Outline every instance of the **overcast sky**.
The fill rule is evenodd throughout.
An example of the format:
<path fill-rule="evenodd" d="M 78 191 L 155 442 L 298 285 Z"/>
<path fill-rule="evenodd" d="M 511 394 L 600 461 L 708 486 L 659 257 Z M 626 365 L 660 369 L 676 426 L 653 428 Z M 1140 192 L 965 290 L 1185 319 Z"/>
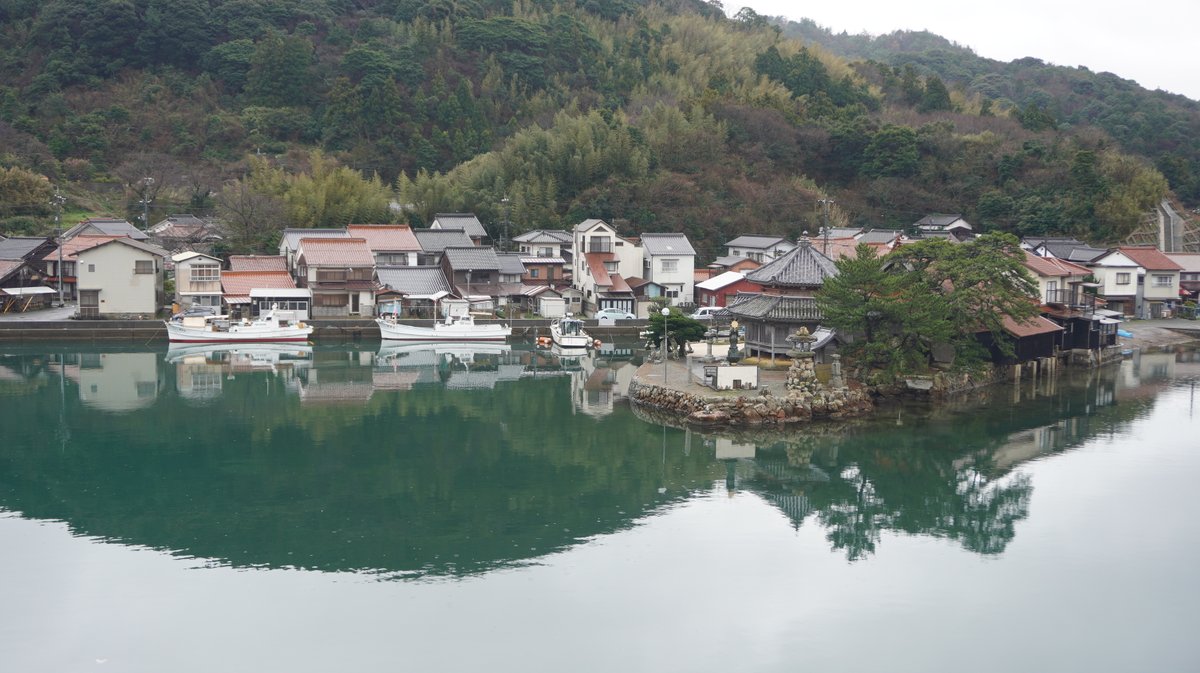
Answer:
<path fill-rule="evenodd" d="M 960 0 L 919 0 L 913 3 L 878 0 L 808 3 L 791 0 L 722 0 L 730 16 L 746 5 L 763 15 L 784 16 L 794 20 L 808 18 L 837 32 L 883 34 L 898 30 L 927 30 L 973 50 L 980 56 L 1005 61 L 1030 56 L 1061 66 L 1084 66 L 1095 72 L 1110 72 L 1151 89 L 1162 89 L 1200 101 L 1200 46 L 1193 36 L 1200 25 L 1200 0 L 1150 0 L 1139 2 L 1104 0 L 1010 0 L 1004 3 L 965 3 Z"/>

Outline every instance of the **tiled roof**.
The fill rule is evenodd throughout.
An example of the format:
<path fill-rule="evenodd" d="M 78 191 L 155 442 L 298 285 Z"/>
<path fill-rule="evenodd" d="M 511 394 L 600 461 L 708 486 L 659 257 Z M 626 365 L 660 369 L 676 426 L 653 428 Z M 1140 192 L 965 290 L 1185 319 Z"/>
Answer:
<path fill-rule="evenodd" d="M 1167 257 L 1180 266 L 1182 271 L 1189 273 L 1200 273 L 1200 253 L 1166 253 Z"/>
<path fill-rule="evenodd" d="M 613 273 L 609 275 L 612 282 L 609 292 L 620 293 L 632 293 L 632 289 L 626 281 L 624 280 L 620 274 Z"/>
<path fill-rule="evenodd" d="M 1079 276 L 1089 275 L 1092 271 L 1084 267 L 1065 260 L 1049 257 L 1041 257 L 1026 251 L 1024 266 L 1037 275 L 1046 277 Z"/>
<path fill-rule="evenodd" d="M 403 295 L 432 295 L 440 292 L 451 293 L 452 289 L 441 268 L 434 266 L 380 266 L 375 270 L 381 285 Z"/>
<path fill-rule="evenodd" d="M 416 229 L 412 231 L 419 243 L 421 250 L 425 252 L 441 252 L 448 247 L 459 247 L 472 246 L 473 242 L 462 229 L 449 230 L 445 229 Z"/>
<path fill-rule="evenodd" d="M 75 236 L 91 232 L 91 235 L 118 236 L 126 236 L 138 240 L 145 240 L 150 237 L 144 232 L 138 229 L 131 223 L 123 219 L 109 218 L 89 218 L 76 225 L 63 234 L 63 238 L 71 238 Z"/>
<path fill-rule="evenodd" d="M 1 281 L 25 264 L 23 260 L 6 260 L 0 259 L 0 279 Z"/>
<path fill-rule="evenodd" d="M 1061 255 L 1048 248 L 1047 248 L 1054 256 L 1074 262 L 1087 263 L 1094 261 L 1099 257 L 1105 254 L 1107 250 L 1098 248 L 1086 247 L 1074 247 Z"/>
<path fill-rule="evenodd" d="M 298 259 L 303 259 L 304 265 L 312 267 L 329 266 L 337 266 L 374 267 L 374 257 L 363 238 L 322 238 L 303 238 L 299 240 Z"/>
<path fill-rule="evenodd" d="M 715 291 L 732 284 L 745 279 L 744 273 L 735 271 L 729 271 L 716 276 L 695 285 L 696 289 Z"/>
<path fill-rule="evenodd" d="M 170 255 L 169 251 L 155 245 L 135 240 L 130 237 L 115 237 L 106 242 L 100 243 L 81 250 L 76 253 L 76 256 L 86 254 L 98 248 L 110 245 L 116 244 L 134 248 L 153 255 L 166 258 Z"/>
<path fill-rule="evenodd" d="M 572 236 L 569 232 L 562 230 L 551 230 L 537 229 L 519 235 L 513 238 L 513 241 L 523 243 L 535 243 L 549 242 L 569 245 L 573 243 Z"/>
<path fill-rule="evenodd" d="M 574 227 L 574 232 L 581 232 L 589 230 L 601 224 L 608 226 L 612 226 L 600 219 L 590 218 L 581 222 Z"/>
<path fill-rule="evenodd" d="M 449 247 L 444 249 L 444 258 L 451 268 L 457 271 L 474 270 L 494 270 L 499 271 L 501 267 L 501 262 L 495 250 L 489 247 L 471 246 Z"/>
<path fill-rule="evenodd" d="M 177 263 L 183 262 L 198 257 L 202 257 L 212 261 L 221 262 L 219 258 L 195 251 L 184 251 L 171 256 L 171 261 Z"/>
<path fill-rule="evenodd" d="M 295 288 L 296 286 L 291 276 L 285 271 L 224 271 L 221 275 L 222 291 L 228 295 L 242 295 L 249 296 L 252 289 L 279 288 Z"/>
<path fill-rule="evenodd" d="M 123 236 L 108 236 L 80 235 L 64 241 L 62 248 L 62 254 L 64 259 L 70 259 L 80 251 L 104 243 L 114 240 Z M 55 249 L 41 258 L 42 260 L 53 261 L 57 261 L 59 253 L 58 248 Z"/>
<path fill-rule="evenodd" d="M 742 235 L 726 243 L 724 247 L 738 247 L 762 249 L 766 249 L 781 243 L 789 243 L 788 239 L 776 236 L 752 235 Z"/>
<path fill-rule="evenodd" d="M 1138 247 L 1121 247 L 1117 249 L 1146 270 L 1171 271 L 1177 271 L 1183 269 L 1180 265 L 1170 259 L 1162 252 L 1154 247 L 1136 246 Z"/>
<path fill-rule="evenodd" d="M 837 238 L 854 237 L 863 232 L 862 228 L 858 227 L 831 227 L 829 231 L 830 238 Z"/>
<path fill-rule="evenodd" d="M 688 255 L 695 256 L 695 251 L 686 236 L 680 233 L 646 233 L 641 236 L 642 245 L 647 253 L 651 255 Z"/>
<path fill-rule="evenodd" d="M 594 284 L 599 288 L 604 288 L 613 285 L 609 274 L 603 263 L 614 258 L 613 253 L 608 253 L 596 252 L 594 253 L 585 253 L 585 261 L 587 262 Z"/>
<path fill-rule="evenodd" d="M 555 290 L 548 285 L 522 285 L 521 294 L 525 296 L 531 297 L 540 295 L 548 291 L 557 295 L 561 294 L 556 290 Z"/>
<path fill-rule="evenodd" d="M 308 238 L 351 238 L 350 233 L 343 229 L 317 228 L 287 228 L 282 232 L 281 239 L 281 245 L 290 250 L 294 250 L 298 249 L 301 239 Z"/>
<path fill-rule="evenodd" d="M 864 243 L 890 243 L 903 235 L 903 232 L 899 230 L 875 229 L 871 229 L 858 236 L 858 241 Z"/>
<path fill-rule="evenodd" d="M 441 213 L 435 215 L 430 227 L 437 229 L 462 229 L 470 238 L 483 238 L 488 236 L 486 230 L 480 221 L 473 213 Z"/>
<path fill-rule="evenodd" d="M 761 264 L 742 256 L 723 256 L 715 259 L 709 266 L 729 267 L 739 263 L 750 262 L 756 266 L 761 266 Z"/>
<path fill-rule="evenodd" d="M 508 275 L 520 275 L 525 273 L 525 267 L 520 253 L 497 253 L 500 263 L 500 273 Z"/>
<path fill-rule="evenodd" d="M 808 239 L 801 239 L 797 247 L 775 260 L 759 268 L 746 273 L 746 279 L 767 286 L 786 286 L 790 287 L 805 286 L 813 287 L 823 285 L 825 277 L 837 276 L 838 271 L 834 262 L 819 252 Z"/>
<path fill-rule="evenodd" d="M 229 260 L 230 271 L 287 271 L 287 261 L 285 257 L 281 256 L 257 255 L 230 255 Z"/>
<path fill-rule="evenodd" d="M 520 261 L 525 265 L 565 265 L 566 262 L 564 258 L 560 257 L 520 257 Z"/>
<path fill-rule="evenodd" d="M 374 252 L 418 251 L 422 248 L 408 225 L 375 225 L 351 224 L 346 229 L 352 236 L 366 239 L 369 248 Z"/>
<path fill-rule="evenodd" d="M 972 229 L 971 225 L 962 219 L 961 214 L 948 214 L 932 213 L 916 221 L 915 226 L 922 228 L 943 228 L 957 224 L 956 228 L 964 227 L 969 230 Z"/>
<path fill-rule="evenodd" d="M 729 313 L 736 317 L 778 322 L 819 322 L 823 316 L 814 298 L 809 297 L 787 296 L 759 294 L 745 294 L 739 296 L 726 308 Z"/>
<path fill-rule="evenodd" d="M 1019 322 L 1010 316 L 1004 316 L 1002 321 L 1003 329 L 1010 334 L 1019 338 L 1062 331 L 1064 328 L 1042 316 L 1034 316 Z"/>
<path fill-rule="evenodd" d="M 46 243 L 48 239 L 45 237 L 25 237 L 17 236 L 6 239 L 0 241 L 0 259 L 11 260 L 19 260 L 24 258 L 40 246 Z"/>

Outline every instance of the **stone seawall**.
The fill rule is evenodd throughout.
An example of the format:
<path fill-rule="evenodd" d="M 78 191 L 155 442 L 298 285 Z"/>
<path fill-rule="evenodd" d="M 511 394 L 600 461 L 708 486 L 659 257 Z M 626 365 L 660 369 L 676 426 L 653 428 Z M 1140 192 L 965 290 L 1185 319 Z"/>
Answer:
<path fill-rule="evenodd" d="M 823 419 L 836 420 L 868 415 L 874 408 L 870 396 L 865 390 L 844 388 L 811 392 L 792 390 L 778 397 L 766 389 L 756 394 L 735 397 L 721 396 L 702 396 L 667 387 L 635 381 L 629 385 L 629 398 L 633 404 L 677 417 L 693 424 L 708 425 L 758 426 L 800 423 Z"/>

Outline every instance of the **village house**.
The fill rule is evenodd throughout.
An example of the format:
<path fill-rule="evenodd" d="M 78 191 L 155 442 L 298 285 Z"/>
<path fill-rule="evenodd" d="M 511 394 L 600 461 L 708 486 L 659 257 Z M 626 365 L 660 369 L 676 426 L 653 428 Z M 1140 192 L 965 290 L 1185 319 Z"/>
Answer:
<path fill-rule="evenodd" d="M 500 286 L 501 262 L 495 250 L 489 247 L 471 246 L 467 247 L 449 247 L 444 249 L 440 268 L 454 288 L 456 295 L 469 301 L 473 307 L 488 311 L 495 307 L 497 298 L 505 295 Z"/>
<path fill-rule="evenodd" d="M 251 318 L 259 315 L 265 310 L 275 309 L 295 311 L 298 319 L 305 320 L 311 316 L 311 291 L 305 288 L 297 288 L 293 278 L 287 271 L 273 270 L 264 271 L 254 270 L 229 271 L 222 272 L 221 280 L 223 299 L 229 314 L 245 318 Z"/>
<path fill-rule="evenodd" d="M 1155 248 L 1130 246 L 1113 249 L 1091 261 L 1089 265 L 1101 286 L 1098 294 L 1108 302 L 1110 309 L 1141 318 L 1158 318 L 1168 316 L 1179 300 L 1180 278 L 1181 267 Z"/>
<path fill-rule="evenodd" d="M 149 237 L 150 242 L 173 253 L 192 251 L 210 253 L 215 243 L 222 240 L 218 223 L 214 220 L 201 218 L 191 214 L 173 214 L 152 226 L 145 232 Z"/>
<path fill-rule="evenodd" d="M 122 237 L 120 236 L 106 236 L 80 235 L 63 241 L 62 245 L 53 249 L 42 258 L 42 267 L 45 271 L 47 287 L 54 288 L 57 293 L 60 273 L 59 267 L 61 258 L 61 274 L 62 288 L 64 301 L 69 300 L 73 301 L 77 299 L 77 262 L 76 255 L 79 251 Z"/>
<path fill-rule="evenodd" d="M 570 283 L 565 273 L 566 261 L 563 257 L 529 257 L 522 254 L 519 258 L 525 270 L 521 280 L 523 284 L 540 285 L 556 285 Z"/>
<path fill-rule="evenodd" d="M 1121 322 L 1114 317 L 1115 312 L 1098 306 L 1094 292 L 1098 284 L 1089 281 L 1091 270 L 1075 263 L 1053 257 L 1041 257 L 1026 249 L 1024 265 L 1037 282 L 1042 315 L 1063 328 L 1057 337 L 1058 347 L 1064 350 L 1084 350 L 1097 352 L 1115 343 L 1117 325 Z M 1019 326 L 1018 331 L 1029 331 L 1028 326 Z M 1032 333 L 1022 338 L 1034 338 Z"/>
<path fill-rule="evenodd" d="M 726 243 L 727 256 L 746 258 L 761 264 L 773 261 L 796 247 L 795 243 L 783 237 L 759 235 L 741 235 Z"/>
<path fill-rule="evenodd" d="M 221 259 L 197 252 L 191 251 L 174 254 L 170 259 L 174 262 L 175 276 L 175 290 L 173 300 L 181 311 L 195 306 L 211 307 L 215 313 L 222 303 L 221 268 Z"/>
<path fill-rule="evenodd" d="M 685 235 L 677 233 L 645 233 L 640 238 L 640 243 L 644 253 L 642 279 L 662 285 L 664 293 L 671 305 L 694 302 L 694 281 L 693 274 L 696 252 Z"/>
<path fill-rule="evenodd" d="M 570 256 L 572 249 L 572 233 L 562 230 L 547 230 L 539 229 L 524 233 L 513 238 L 513 242 L 518 245 L 518 250 L 526 257 L 551 258 L 566 258 Z"/>
<path fill-rule="evenodd" d="M 363 238 L 374 255 L 376 266 L 417 266 L 421 250 L 420 244 L 408 225 L 353 224 L 346 227 L 346 231 L 353 237 Z"/>
<path fill-rule="evenodd" d="M 46 285 L 42 271 L 35 265 L 21 259 L 0 259 L 0 313 L 22 312 L 50 307 L 57 296 L 56 291 Z"/>
<path fill-rule="evenodd" d="M 476 215 L 469 213 L 441 213 L 436 215 L 428 228 L 436 230 L 461 230 L 469 237 L 473 245 L 482 246 L 489 238 L 485 228 Z"/>
<path fill-rule="evenodd" d="M 638 275 L 643 271 L 642 249 L 633 240 L 619 236 L 612 226 L 599 219 L 587 219 L 574 227 L 572 244 L 573 256 L 572 285 L 583 293 L 583 312 L 590 314 L 605 308 L 615 308 L 631 312 L 635 310 L 635 297 L 625 278 Z M 692 270 L 689 264 L 686 271 L 690 275 Z"/>
<path fill-rule="evenodd" d="M 696 285 L 696 303 L 700 306 L 725 307 L 741 293 L 758 293 L 762 292 L 762 286 L 747 280 L 744 273 L 734 271 L 730 271 L 711 278 Z"/>
<path fill-rule="evenodd" d="M 1165 253 L 1168 259 L 1180 266 L 1180 282 L 1181 296 L 1195 301 L 1200 294 L 1200 253 Z"/>
<path fill-rule="evenodd" d="M 229 271 L 289 271 L 286 258 L 282 256 L 264 255 L 230 255 L 228 259 Z"/>
<path fill-rule="evenodd" d="M 707 265 L 708 273 L 708 278 L 730 271 L 735 271 L 746 272 L 760 267 L 762 264 L 746 257 L 732 256 L 724 256 L 716 258 L 712 263 Z"/>
<path fill-rule="evenodd" d="M 945 214 L 935 213 L 924 216 L 912 225 L 922 238 L 943 238 L 951 242 L 962 242 L 974 238 L 974 228 L 959 214 Z"/>
<path fill-rule="evenodd" d="M 154 318 L 165 301 L 163 288 L 164 274 L 164 261 L 169 253 L 157 246 L 127 237 L 120 237 L 79 251 L 76 255 L 80 316 L 84 318 Z"/>
<path fill-rule="evenodd" d="M 282 231 L 278 248 L 280 256 L 285 257 L 287 268 L 295 277 L 296 261 L 296 255 L 302 238 L 316 238 L 320 237 L 345 239 L 351 237 L 349 233 L 343 229 L 315 228 L 287 228 Z"/>
<path fill-rule="evenodd" d="M 409 266 L 380 266 L 376 271 L 381 288 L 377 294 L 378 314 L 393 314 L 408 318 L 436 318 L 435 307 L 438 301 L 455 293 L 441 267 Z"/>
<path fill-rule="evenodd" d="M 123 219 L 111 218 L 87 218 L 63 233 L 62 238 L 67 240 L 81 235 L 92 236 L 125 237 L 140 241 L 148 241 L 150 236 L 136 227 L 131 223 Z"/>
<path fill-rule="evenodd" d="M 1080 264 L 1087 264 L 1109 251 L 1104 248 L 1096 248 L 1074 238 L 1068 237 L 1028 237 L 1021 240 L 1021 247 L 1040 257 L 1052 257 Z"/>
<path fill-rule="evenodd" d="M 297 287 L 310 289 L 312 293 L 312 318 L 322 318 L 373 314 L 375 291 L 377 287 L 374 274 L 374 256 L 363 238 L 306 238 L 299 239 L 296 255 L 295 279 Z"/>
<path fill-rule="evenodd" d="M 461 229 L 414 229 L 413 233 L 420 246 L 418 261 L 418 266 L 440 266 L 443 252 L 448 247 L 470 247 L 474 245 L 471 238 Z"/>

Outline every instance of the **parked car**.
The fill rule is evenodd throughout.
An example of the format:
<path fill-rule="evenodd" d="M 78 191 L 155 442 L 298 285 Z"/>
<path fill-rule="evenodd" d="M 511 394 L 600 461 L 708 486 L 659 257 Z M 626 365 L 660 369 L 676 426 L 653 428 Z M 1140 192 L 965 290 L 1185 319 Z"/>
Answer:
<path fill-rule="evenodd" d="M 720 314 L 725 311 L 724 307 L 712 306 L 702 306 L 689 316 L 690 317 L 695 320 L 704 321 L 709 321 Z"/>
<path fill-rule="evenodd" d="M 610 307 L 596 311 L 595 318 L 602 324 L 610 324 L 618 320 L 632 320 L 637 318 L 633 313 L 622 309 Z"/>

